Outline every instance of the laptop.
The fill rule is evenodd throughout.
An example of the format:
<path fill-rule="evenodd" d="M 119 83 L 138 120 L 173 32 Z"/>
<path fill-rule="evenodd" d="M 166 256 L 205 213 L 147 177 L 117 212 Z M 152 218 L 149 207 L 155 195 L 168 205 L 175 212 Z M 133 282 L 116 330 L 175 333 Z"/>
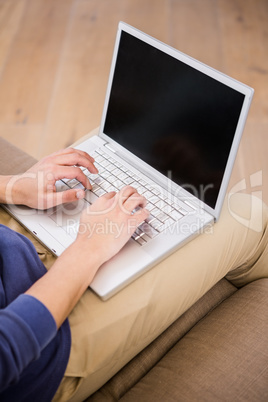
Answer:
<path fill-rule="evenodd" d="M 130 184 L 146 197 L 150 214 L 149 219 L 142 223 L 121 251 L 99 269 L 90 287 L 103 300 L 107 300 L 121 289 L 180 247 L 197 236 L 211 229 L 219 217 L 237 151 L 254 91 L 249 87 L 217 71 L 128 25 L 120 21 L 118 28 L 99 133 L 78 145 L 77 148 L 86 151 L 95 158 L 99 174 L 91 175 L 84 169 L 85 174 L 89 175 L 93 187 L 92 191 L 87 191 L 86 199 L 45 211 L 34 210 L 21 206 L 8 206 L 9 212 L 58 257 L 74 240 L 77 233 L 81 211 L 87 205 L 106 192 L 120 189 Z M 82 186 L 75 180 L 63 180 L 56 183 L 59 190 Z"/>

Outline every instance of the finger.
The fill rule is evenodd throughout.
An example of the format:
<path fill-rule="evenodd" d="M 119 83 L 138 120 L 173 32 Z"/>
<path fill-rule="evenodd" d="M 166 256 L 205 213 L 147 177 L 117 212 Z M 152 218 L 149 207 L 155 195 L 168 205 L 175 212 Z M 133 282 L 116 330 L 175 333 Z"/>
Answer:
<path fill-rule="evenodd" d="M 90 182 L 88 178 L 82 171 L 79 167 L 72 166 L 70 167 L 57 167 L 57 169 L 55 173 L 55 180 L 66 179 L 75 179 L 79 181 L 86 189 L 91 189 L 92 187 Z"/>
<path fill-rule="evenodd" d="M 118 200 L 123 204 L 131 195 L 137 193 L 137 190 L 134 188 L 130 186 L 125 186 L 127 187 L 122 188 L 119 192 L 117 196 Z"/>
<path fill-rule="evenodd" d="M 115 198 L 116 192 L 108 192 L 110 193 L 106 193 L 101 196 L 93 202 L 92 206 L 98 208 L 100 206 L 106 205 L 110 200 L 114 200 Z"/>
<path fill-rule="evenodd" d="M 73 154 L 67 154 L 66 156 L 58 157 L 62 159 L 63 160 L 59 160 L 59 164 L 66 165 L 72 165 L 79 166 L 87 168 L 90 172 L 95 174 L 98 173 L 98 170 L 94 164 L 94 160 L 87 155 L 82 155 L 75 153 L 71 153 Z"/>
<path fill-rule="evenodd" d="M 138 226 L 149 217 L 150 213 L 146 208 L 141 208 L 143 209 L 140 209 L 136 212 L 134 212 L 133 216 L 136 220 L 137 222 L 137 226 Z"/>
<path fill-rule="evenodd" d="M 147 202 L 145 198 L 136 192 L 137 193 L 132 194 L 124 203 L 124 208 L 130 213 L 134 212 L 133 211 L 137 212 L 139 211 L 135 211 L 138 207 L 143 208 L 146 206 Z"/>
<path fill-rule="evenodd" d="M 85 153 L 81 154 L 80 152 L 75 151 L 75 152 L 56 155 L 53 158 L 53 163 L 63 166 L 82 166 L 86 168 L 92 173 L 96 174 L 98 171 L 94 164 L 94 160 L 89 155 Z"/>
<path fill-rule="evenodd" d="M 95 160 L 93 157 L 86 152 L 75 148 L 70 147 L 68 148 L 62 149 L 52 154 L 51 156 L 55 156 L 66 155 L 74 153 L 80 154 L 82 156 L 87 158 L 92 162 L 96 161 Z"/>
<path fill-rule="evenodd" d="M 91 155 L 84 151 L 72 148 L 69 148 L 69 150 L 75 152 L 75 153 L 79 153 L 82 157 L 89 159 L 93 164 L 95 161 L 94 157 L 91 156 Z M 70 153 L 72 153 L 71 151 Z"/>
<path fill-rule="evenodd" d="M 115 196 L 117 193 L 113 191 L 111 192 L 109 192 L 101 196 L 99 199 L 102 204 L 107 211 L 107 212 L 114 207 L 116 203 L 116 199 Z"/>
<path fill-rule="evenodd" d="M 79 201 L 77 200 L 82 199 L 85 197 L 85 191 L 81 189 L 78 190 L 72 189 L 68 190 L 66 190 L 61 192 L 53 193 L 49 194 L 47 197 L 47 203 L 50 207 L 59 205 L 75 201 Z"/>
<path fill-rule="evenodd" d="M 90 207 L 90 211 L 95 214 L 101 214 L 110 212 L 116 205 L 117 203 L 115 195 L 116 195 L 116 192 L 110 192 L 105 194 L 100 197 L 95 201 L 93 203 Z"/>
<path fill-rule="evenodd" d="M 101 196 L 100 198 L 104 198 L 108 200 L 109 199 L 115 198 L 114 197 L 117 193 L 114 191 L 110 192 L 109 192 Z"/>

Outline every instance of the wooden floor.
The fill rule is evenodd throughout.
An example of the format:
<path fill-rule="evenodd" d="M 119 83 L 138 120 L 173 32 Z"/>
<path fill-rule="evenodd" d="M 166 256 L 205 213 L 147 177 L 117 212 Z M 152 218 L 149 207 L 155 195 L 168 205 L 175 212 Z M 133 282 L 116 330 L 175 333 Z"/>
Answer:
<path fill-rule="evenodd" d="M 256 91 L 231 180 L 231 186 L 238 183 L 249 192 L 262 193 L 264 200 L 268 202 L 267 158 L 268 144 L 268 0 L 0 0 L 0 135 L 37 158 L 70 144 L 99 125 L 118 21 L 122 20 L 169 44 L 211 66 L 253 87 Z"/>

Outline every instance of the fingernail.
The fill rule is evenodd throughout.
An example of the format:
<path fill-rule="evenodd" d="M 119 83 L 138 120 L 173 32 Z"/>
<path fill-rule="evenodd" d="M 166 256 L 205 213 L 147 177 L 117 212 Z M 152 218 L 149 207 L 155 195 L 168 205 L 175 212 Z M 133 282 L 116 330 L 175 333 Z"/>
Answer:
<path fill-rule="evenodd" d="M 82 190 L 78 190 L 76 193 L 76 197 L 77 199 L 81 199 L 84 198 L 84 191 Z"/>

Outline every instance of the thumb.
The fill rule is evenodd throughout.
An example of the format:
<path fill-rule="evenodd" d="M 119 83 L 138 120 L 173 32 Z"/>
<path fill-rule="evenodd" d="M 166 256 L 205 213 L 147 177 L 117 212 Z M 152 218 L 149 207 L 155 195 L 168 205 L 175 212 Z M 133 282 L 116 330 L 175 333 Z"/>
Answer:
<path fill-rule="evenodd" d="M 54 206 L 75 201 L 82 199 L 85 197 L 85 191 L 81 189 L 78 190 L 72 189 L 68 190 L 65 190 L 60 192 L 54 193 L 51 194 L 51 199 L 50 201 L 53 206 Z"/>

